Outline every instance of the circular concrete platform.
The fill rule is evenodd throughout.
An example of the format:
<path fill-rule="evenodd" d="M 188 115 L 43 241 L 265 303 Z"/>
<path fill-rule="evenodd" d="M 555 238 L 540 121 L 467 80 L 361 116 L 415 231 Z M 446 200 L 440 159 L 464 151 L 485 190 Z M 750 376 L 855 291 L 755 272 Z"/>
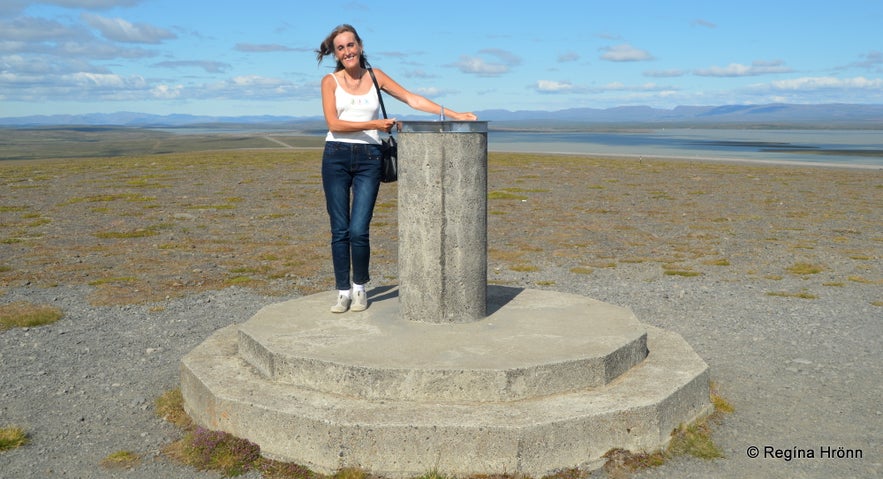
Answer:
<path fill-rule="evenodd" d="M 560 468 L 595 466 L 608 449 L 652 450 L 665 444 L 674 428 L 710 411 L 706 365 L 678 335 L 640 324 L 628 309 L 569 294 L 490 286 L 488 290 L 488 317 L 478 322 L 443 325 L 400 320 L 395 287 L 372 289 L 370 309 L 360 313 L 331 314 L 332 292 L 269 305 L 244 323 L 220 330 L 182 360 L 182 390 L 186 410 L 197 423 L 259 443 L 264 455 L 305 465 L 325 474 L 350 465 L 391 477 L 412 477 L 433 470 L 452 475 L 514 473 L 538 476 Z"/>
<path fill-rule="evenodd" d="M 580 296 L 544 291 L 494 287 L 488 290 L 492 313 L 481 322 L 440 324 L 401 320 L 394 290 L 374 293 L 375 298 L 366 312 L 329 313 L 329 295 L 321 294 L 267 306 L 239 328 L 239 355 L 269 379 L 329 393 L 365 399 L 376 399 L 457 402 L 511 401 L 603 386 L 642 361 L 647 356 L 646 331 L 629 310 Z"/>

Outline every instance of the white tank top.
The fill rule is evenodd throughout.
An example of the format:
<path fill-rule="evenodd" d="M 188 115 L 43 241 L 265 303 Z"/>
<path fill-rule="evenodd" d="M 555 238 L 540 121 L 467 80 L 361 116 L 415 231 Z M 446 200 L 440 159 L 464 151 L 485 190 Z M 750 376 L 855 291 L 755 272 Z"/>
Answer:
<path fill-rule="evenodd" d="M 342 88 L 335 74 L 330 74 L 337 84 L 335 91 L 336 109 L 339 120 L 360 122 L 374 120 L 379 118 L 380 106 L 376 88 L 372 85 L 368 93 L 361 95 L 354 95 L 347 92 Z M 333 141 L 351 143 L 359 143 L 382 144 L 378 130 L 364 130 L 355 132 L 336 132 L 328 131 L 325 141 Z"/>

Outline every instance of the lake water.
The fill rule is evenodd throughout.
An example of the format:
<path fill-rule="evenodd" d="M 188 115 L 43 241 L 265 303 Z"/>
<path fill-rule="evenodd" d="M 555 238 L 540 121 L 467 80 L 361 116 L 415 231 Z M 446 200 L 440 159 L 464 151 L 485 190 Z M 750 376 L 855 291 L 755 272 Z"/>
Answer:
<path fill-rule="evenodd" d="M 699 159 L 722 159 L 833 164 L 849 166 L 883 167 L 883 130 L 754 130 L 732 129 L 666 129 L 599 132 L 523 132 L 490 130 L 488 138 L 488 151 L 555 153 L 598 155 L 692 158 Z"/>
<path fill-rule="evenodd" d="M 580 131 L 517 131 L 495 130 L 491 123 L 488 138 L 488 151 L 507 152 L 552 153 L 671 158 L 719 159 L 827 164 L 883 168 L 883 130 L 716 129 L 668 128 L 632 130 Z M 320 135 L 315 130 L 308 133 L 293 131 L 285 128 L 269 129 L 257 124 L 253 129 L 243 130 L 241 124 L 228 129 L 218 126 L 203 129 L 185 128 L 156 129 L 181 134 L 214 133 L 238 133 L 299 134 Z"/>

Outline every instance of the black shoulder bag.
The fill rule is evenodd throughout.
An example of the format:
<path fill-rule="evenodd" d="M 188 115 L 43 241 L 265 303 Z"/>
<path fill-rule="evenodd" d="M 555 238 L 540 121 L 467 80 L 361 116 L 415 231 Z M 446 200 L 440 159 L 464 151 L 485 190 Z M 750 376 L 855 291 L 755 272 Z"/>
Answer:
<path fill-rule="evenodd" d="M 393 136 L 389 135 L 387 138 L 382 140 L 382 159 L 381 182 L 387 183 L 397 181 L 398 170 L 397 161 L 397 142 Z M 380 89 L 372 68 L 368 64 L 367 68 L 374 84 L 379 100 L 384 119 L 386 120 L 387 116 Z"/>

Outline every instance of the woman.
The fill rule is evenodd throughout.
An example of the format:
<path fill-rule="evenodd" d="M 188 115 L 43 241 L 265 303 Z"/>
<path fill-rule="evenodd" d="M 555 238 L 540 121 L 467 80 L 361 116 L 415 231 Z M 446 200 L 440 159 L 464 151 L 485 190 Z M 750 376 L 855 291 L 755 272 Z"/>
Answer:
<path fill-rule="evenodd" d="M 381 153 L 379 131 L 390 132 L 396 120 L 379 118 L 380 107 L 377 92 L 367 70 L 362 40 L 351 25 L 340 25 L 331 32 L 316 52 L 319 64 L 327 55 L 333 55 L 336 62 L 335 72 L 325 76 L 321 83 L 323 110 L 328 127 L 322 165 L 322 179 L 331 226 L 331 249 L 338 298 L 331 312 L 364 311 L 368 305 L 365 285 L 369 280 L 369 266 L 370 254 L 369 227 L 380 183 Z M 439 105 L 402 87 L 381 70 L 373 69 L 380 89 L 414 109 L 462 121 L 476 120 L 475 114 L 455 112 Z M 352 287 L 350 276 L 352 264 Z"/>

